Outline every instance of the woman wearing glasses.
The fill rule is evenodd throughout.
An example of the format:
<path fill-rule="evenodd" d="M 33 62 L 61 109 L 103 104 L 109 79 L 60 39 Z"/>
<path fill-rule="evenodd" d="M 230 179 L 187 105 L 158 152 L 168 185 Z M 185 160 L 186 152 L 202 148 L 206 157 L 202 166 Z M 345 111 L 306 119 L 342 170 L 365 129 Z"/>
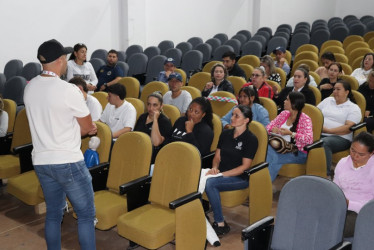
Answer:
<path fill-rule="evenodd" d="M 272 87 L 265 82 L 266 78 L 265 71 L 264 67 L 261 66 L 254 69 L 251 78 L 252 82 L 247 83 L 243 85 L 243 87 L 247 87 L 248 86 L 253 85 L 258 94 L 259 97 L 264 97 L 273 98 L 274 93 Z"/>
<path fill-rule="evenodd" d="M 96 89 L 96 85 L 98 82 L 97 76 L 91 63 L 86 61 L 87 53 L 87 46 L 81 43 L 79 43 L 74 46 L 74 50 L 70 57 L 68 62 L 67 65 L 67 71 L 66 80 L 69 81 L 74 77 L 78 76 L 82 78 L 86 81 L 89 92 L 87 93 L 92 93 Z"/>

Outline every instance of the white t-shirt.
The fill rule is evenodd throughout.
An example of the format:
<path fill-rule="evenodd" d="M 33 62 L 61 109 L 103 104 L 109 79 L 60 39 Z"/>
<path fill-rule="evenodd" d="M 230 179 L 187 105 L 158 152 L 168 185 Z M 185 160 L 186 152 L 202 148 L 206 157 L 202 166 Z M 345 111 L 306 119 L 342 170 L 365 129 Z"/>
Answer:
<path fill-rule="evenodd" d="M 108 125 L 113 133 L 117 131 L 126 127 L 130 127 L 132 131 L 133 130 L 136 120 L 136 110 L 132 104 L 126 101 L 124 101 L 124 102 L 121 106 L 117 108 L 109 103 L 106 106 L 100 118 L 100 120 Z"/>
<path fill-rule="evenodd" d="M 366 70 L 365 70 L 361 68 L 359 68 L 355 69 L 352 73 L 351 76 L 355 77 L 359 83 L 359 85 L 364 84 L 362 83 L 366 82 L 368 74 L 369 74 L 372 69 Z"/>
<path fill-rule="evenodd" d="M 78 76 L 82 77 L 86 82 L 91 84 L 95 86 L 97 85 L 98 81 L 96 74 L 92 65 L 90 62 L 86 62 L 82 65 L 80 65 L 76 64 L 74 60 L 69 60 L 67 64 L 67 72 L 66 81 L 70 81 L 73 77 Z"/>
<path fill-rule="evenodd" d="M 24 101 L 31 131 L 33 147 L 32 157 L 34 165 L 74 163 L 83 160 L 83 155 L 80 149 L 81 145 L 81 138 L 80 127 L 76 118 L 83 118 L 90 114 L 85 101 L 83 95 L 78 87 L 72 84 L 66 82 L 57 77 L 47 77 L 37 76 L 30 81 L 25 88 L 24 95 Z"/>
<path fill-rule="evenodd" d="M 102 111 L 102 107 L 99 101 L 94 97 L 90 95 L 87 95 L 86 103 L 91 114 L 92 120 L 93 121 L 97 121 L 99 120 L 103 110 Z"/>
<path fill-rule="evenodd" d="M 357 124 L 361 121 L 361 111 L 359 107 L 355 104 L 348 100 L 344 103 L 337 105 L 334 97 L 328 97 L 321 102 L 317 107 L 321 110 L 324 117 L 324 127 L 329 128 L 333 128 L 338 127 L 344 125 L 347 120 L 353 122 Z M 348 140 L 352 141 L 352 137 L 353 133 L 351 133 L 344 135 L 338 135 Z M 322 133 L 321 135 L 330 136 L 333 134 Z"/>
<path fill-rule="evenodd" d="M 184 90 L 182 90 L 182 92 L 176 99 L 172 98 L 172 94 L 171 91 L 166 92 L 164 96 L 163 97 L 163 103 L 175 106 L 179 109 L 181 113 L 186 113 L 188 106 L 192 100 L 192 98 L 189 92 Z"/>
<path fill-rule="evenodd" d="M 6 136 L 8 128 L 9 119 L 8 114 L 7 112 L 3 110 L 0 114 L 0 137 L 2 137 Z"/>

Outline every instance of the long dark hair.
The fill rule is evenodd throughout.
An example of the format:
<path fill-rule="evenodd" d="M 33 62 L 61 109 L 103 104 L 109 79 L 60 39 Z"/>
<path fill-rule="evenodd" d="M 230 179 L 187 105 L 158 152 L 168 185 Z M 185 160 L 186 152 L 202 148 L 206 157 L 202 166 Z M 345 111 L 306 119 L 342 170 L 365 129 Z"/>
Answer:
<path fill-rule="evenodd" d="M 260 104 L 260 103 L 257 91 L 251 86 L 247 86 L 245 87 L 244 87 L 239 90 L 238 98 L 238 100 L 240 95 L 243 91 L 249 98 L 253 96 L 254 96 L 254 99 L 253 103 L 257 103 Z"/>
<path fill-rule="evenodd" d="M 75 45 L 73 49 L 74 49 L 74 50 L 73 54 L 72 52 L 69 58 L 69 60 L 75 60 L 76 58 L 76 57 L 74 53 L 74 52 L 78 52 L 81 48 L 85 48 L 87 51 L 87 47 L 86 45 L 82 43 L 79 43 Z M 86 62 L 86 61 L 87 60 L 83 61 Z"/>
<path fill-rule="evenodd" d="M 209 127 L 213 129 L 213 114 L 212 107 L 209 101 L 204 97 L 198 97 L 194 99 L 193 99 L 189 105 L 187 110 L 188 110 L 190 106 L 194 103 L 198 104 L 200 107 L 203 113 L 205 113 L 205 116 L 201 119 L 203 120 L 207 123 Z"/>
<path fill-rule="evenodd" d="M 291 108 L 298 111 L 295 121 L 290 129 L 291 132 L 296 132 L 296 131 L 300 116 L 301 116 L 302 110 L 304 108 L 305 104 L 305 98 L 303 94 L 299 92 L 295 91 L 291 91 L 288 96 L 291 104 Z"/>

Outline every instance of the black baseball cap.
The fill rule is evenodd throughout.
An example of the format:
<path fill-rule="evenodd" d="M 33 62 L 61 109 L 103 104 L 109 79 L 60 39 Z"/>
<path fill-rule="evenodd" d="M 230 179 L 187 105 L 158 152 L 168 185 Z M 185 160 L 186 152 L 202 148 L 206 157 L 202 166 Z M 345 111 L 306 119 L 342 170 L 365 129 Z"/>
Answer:
<path fill-rule="evenodd" d="M 39 61 L 43 64 L 49 63 L 54 61 L 63 55 L 69 54 L 73 52 L 73 48 L 71 47 L 64 47 L 61 43 L 54 39 L 52 39 L 45 42 L 38 48 L 38 52 L 37 57 Z"/>

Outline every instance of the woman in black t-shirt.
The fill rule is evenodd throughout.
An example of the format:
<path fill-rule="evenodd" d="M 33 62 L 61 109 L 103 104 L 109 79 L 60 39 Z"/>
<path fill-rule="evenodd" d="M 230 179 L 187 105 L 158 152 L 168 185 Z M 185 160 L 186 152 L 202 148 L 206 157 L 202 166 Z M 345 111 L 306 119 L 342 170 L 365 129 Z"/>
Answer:
<path fill-rule="evenodd" d="M 155 92 L 148 96 L 147 101 L 147 112 L 143 114 L 139 117 L 135 126 L 134 131 L 140 131 L 148 134 L 151 138 L 153 149 L 152 159 L 151 163 L 153 164 L 156 156 L 161 147 L 165 145 L 167 140 L 171 134 L 172 128 L 170 120 L 161 112 L 162 110 L 163 99 L 161 93 Z"/>
<path fill-rule="evenodd" d="M 328 66 L 328 78 L 326 78 L 322 79 L 319 85 L 319 88 L 321 92 L 322 97 L 322 101 L 323 100 L 328 97 L 333 93 L 333 89 L 335 85 L 335 83 L 341 78 L 339 78 L 342 74 L 342 67 L 340 63 L 334 62 Z"/>
<path fill-rule="evenodd" d="M 212 169 L 207 172 L 207 175 L 216 175 L 222 172 L 222 176 L 209 178 L 207 179 L 205 191 L 208 197 L 213 210 L 215 223 L 213 223 L 213 227 L 218 236 L 224 235 L 230 231 L 230 228 L 223 218 L 220 196 L 220 191 L 228 191 L 248 188 L 248 176 L 243 173 L 250 167 L 257 150 L 258 144 L 257 137 L 248 130 L 248 126 L 252 119 L 252 111 L 248 106 L 240 105 L 234 109 L 231 121 L 231 125 L 234 129 L 224 130 L 220 136 L 215 156 L 212 165 Z"/>

